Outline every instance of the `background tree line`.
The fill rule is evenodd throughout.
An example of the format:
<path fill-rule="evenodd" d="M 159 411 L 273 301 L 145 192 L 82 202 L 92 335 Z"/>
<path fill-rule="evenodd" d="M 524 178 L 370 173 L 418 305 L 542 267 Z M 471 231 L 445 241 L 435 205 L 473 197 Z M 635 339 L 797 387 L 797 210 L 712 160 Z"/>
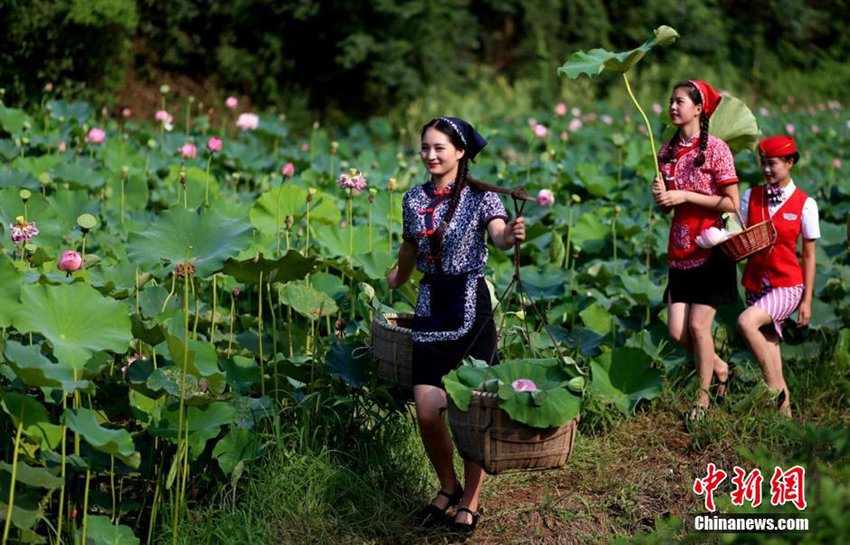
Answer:
<path fill-rule="evenodd" d="M 664 87 L 678 78 L 700 76 L 754 99 L 778 103 L 794 92 L 801 100 L 841 99 L 850 85 L 850 64 L 844 61 L 850 49 L 850 10 L 845 0 L 773 0 L 684 2 L 671 0 L 301 0 L 0 0 L 0 82 L 7 105 L 38 102 L 45 84 L 51 81 L 63 94 L 115 105 L 130 73 L 138 80 L 158 86 L 164 74 L 179 74 L 219 93 L 247 96 L 258 106 L 301 106 L 340 118 L 363 117 L 413 100 L 427 89 L 484 90 L 493 75 L 533 82 L 533 99 L 541 104 L 557 98 L 561 84 L 555 70 L 573 51 L 601 46 L 613 50 L 629 49 L 647 39 L 650 30 L 663 23 L 675 27 L 683 37 L 675 46 L 658 51 L 653 63 L 642 64 L 638 74 Z M 593 92 L 604 93 L 612 86 L 598 85 Z"/>

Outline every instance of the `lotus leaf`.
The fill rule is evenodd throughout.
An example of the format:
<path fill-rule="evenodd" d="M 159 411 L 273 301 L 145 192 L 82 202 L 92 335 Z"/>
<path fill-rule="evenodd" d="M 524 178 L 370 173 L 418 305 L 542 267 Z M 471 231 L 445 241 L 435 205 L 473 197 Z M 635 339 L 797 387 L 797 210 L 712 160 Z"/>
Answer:
<path fill-rule="evenodd" d="M 10 259 L 4 255 L 0 255 L 0 327 L 5 328 L 11 326 L 13 316 L 17 313 L 20 306 L 21 278 L 20 274 Z"/>
<path fill-rule="evenodd" d="M 101 426 L 95 413 L 88 409 L 80 408 L 78 409 L 66 409 L 61 416 L 61 420 L 69 429 L 83 438 L 96 450 L 115 457 L 119 459 L 129 466 L 135 468 L 139 467 L 141 460 L 141 455 L 135 448 L 131 435 L 124 429 L 113 430 Z"/>
<path fill-rule="evenodd" d="M 50 423 L 45 407 L 32 397 L 15 392 L 4 392 L 2 398 L 2 408 L 10 416 L 15 427 L 22 422 L 23 426 L 23 433 L 31 440 L 38 444 L 44 443 L 48 449 L 54 449 L 59 445 L 61 434 L 61 427 Z"/>
<path fill-rule="evenodd" d="M 13 134 L 17 134 L 22 132 L 25 123 L 29 122 L 31 120 L 23 110 L 16 108 L 8 108 L 4 105 L 0 103 L 0 126 L 7 132 Z"/>
<path fill-rule="evenodd" d="M 43 334 L 52 345 L 54 355 L 58 361 L 76 368 L 85 365 L 94 353 L 101 350 L 109 350 L 119 353 L 125 353 L 132 338 L 130 323 L 125 304 L 102 296 L 93 288 L 80 282 L 68 285 L 54 286 L 30 285 L 22 287 L 22 308 L 13 321 L 14 326 L 22 333 L 35 332 Z"/>
<path fill-rule="evenodd" d="M 92 108 L 87 102 L 81 101 L 50 100 L 47 104 L 47 108 L 51 112 L 51 116 L 56 119 L 74 119 L 80 126 L 92 116 Z"/>
<path fill-rule="evenodd" d="M 590 383 L 590 390 L 616 406 L 622 412 L 627 415 L 633 414 L 637 404 L 641 399 L 650 400 L 659 396 L 661 392 L 661 383 L 662 371 L 651 367 L 652 359 L 646 352 L 637 348 L 627 347 L 618 347 L 607 351 L 591 362 L 592 379 Z"/>
<path fill-rule="evenodd" d="M 286 282 L 303 278 L 316 269 L 319 260 L 317 256 L 305 257 L 298 251 L 291 250 L 277 260 L 269 260 L 260 255 L 254 258 L 238 261 L 230 258 L 223 267 L 223 272 L 231 276 L 240 283 L 258 284 L 261 271 L 263 275 L 263 282 Z"/>
<path fill-rule="evenodd" d="M 577 79 L 580 75 L 584 74 L 590 77 L 595 77 L 605 71 L 623 73 L 627 71 L 655 46 L 669 45 L 680 35 L 669 26 L 663 25 L 654 30 L 654 36 L 640 46 L 632 50 L 615 54 L 602 49 L 593 49 L 586 53 L 582 51 L 573 54 L 564 65 L 558 69 L 558 74 L 563 74 L 573 79 Z"/>
<path fill-rule="evenodd" d="M 89 515 L 87 518 L 87 525 L 86 540 L 87 544 L 96 545 L 137 545 L 141 542 L 134 534 L 132 528 L 119 524 L 113 524 L 110 518 L 106 516 L 101 516 Z"/>
<path fill-rule="evenodd" d="M 12 512 L 12 522 L 14 526 L 23 531 L 33 527 L 37 522 L 43 518 L 42 494 L 35 490 L 25 489 L 27 490 L 16 490 Z M 8 508 L 8 500 L 11 478 L 4 473 L 0 473 L 0 521 L 5 521 Z"/>
<path fill-rule="evenodd" d="M 220 467 L 226 476 L 232 476 L 234 469 L 239 462 L 252 460 L 258 457 L 261 452 L 259 437 L 255 432 L 244 429 L 233 429 L 224 437 L 216 443 L 212 455 L 217 460 Z"/>
<path fill-rule="evenodd" d="M 128 255 L 135 262 L 147 268 L 152 268 L 165 261 L 171 270 L 178 264 L 188 260 L 194 264 L 196 275 L 205 278 L 220 270 L 223 263 L 227 258 L 235 256 L 242 247 L 251 242 L 250 225 L 245 218 L 239 219 L 226 218 L 217 212 L 215 208 L 197 212 L 186 209 L 179 205 L 174 205 L 143 232 L 131 234 Z"/>
<path fill-rule="evenodd" d="M 603 307 L 597 303 L 593 303 L 579 313 L 585 325 L 592 330 L 603 335 L 610 333 L 612 328 L 612 315 Z"/>
<path fill-rule="evenodd" d="M 88 168 L 84 166 L 71 163 L 60 162 L 52 169 L 52 175 L 55 180 L 69 184 L 74 189 L 86 189 L 90 190 L 102 187 L 105 183 L 105 179 Z"/>
<path fill-rule="evenodd" d="M 350 254 L 350 232 L 348 228 L 341 229 L 337 226 L 325 225 L 316 225 L 313 230 L 315 234 L 316 242 L 324 248 L 323 254 L 329 257 L 341 257 L 348 258 Z M 369 253 L 369 232 L 367 226 L 355 225 L 353 239 L 353 255 L 357 256 Z"/>
<path fill-rule="evenodd" d="M 284 184 L 266 192 L 259 197 L 250 212 L 250 218 L 252 225 L 261 231 L 275 235 L 285 230 L 285 216 L 290 216 L 296 229 L 306 216 L 306 212 L 308 189 L 289 184 Z M 340 207 L 329 194 L 317 190 L 313 196 L 310 213 L 311 224 L 314 221 L 337 226 L 340 220 Z"/>
<path fill-rule="evenodd" d="M 57 476 L 50 472 L 47 468 L 31 466 L 19 460 L 16 469 L 16 483 L 20 483 L 33 488 L 39 488 L 51 491 L 61 487 L 64 482 L 62 478 Z M 0 462 L 0 470 L 11 475 L 12 471 L 12 465 L 5 462 Z"/>
<path fill-rule="evenodd" d="M 299 314 L 312 320 L 322 317 L 336 314 L 339 310 L 335 301 L 328 295 L 311 287 L 304 282 L 289 282 L 280 291 L 280 303 L 291 306 Z"/>
<path fill-rule="evenodd" d="M 348 385 L 354 387 L 358 387 L 363 385 L 368 380 L 371 362 L 367 352 L 363 349 L 366 348 L 349 343 L 334 343 L 327 355 L 325 359 L 325 364 L 328 370 L 332 375 L 340 378 Z"/>
<path fill-rule="evenodd" d="M 387 251 L 381 250 L 373 250 L 373 251 L 361 254 L 356 254 L 354 260 L 355 266 L 362 267 L 369 278 L 373 280 L 385 278 L 387 273 L 397 259 L 394 255 Z"/>
<path fill-rule="evenodd" d="M 31 387 L 45 387 L 62 389 L 67 394 L 80 390 L 87 390 L 90 386 L 89 380 L 75 380 L 74 375 L 74 369 L 69 365 L 62 363 L 54 363 L 40 353 L 40 345 L 24 346 L 13 340 L 8 340 L 3 354 L 11 368 L 24 384 Z"/>

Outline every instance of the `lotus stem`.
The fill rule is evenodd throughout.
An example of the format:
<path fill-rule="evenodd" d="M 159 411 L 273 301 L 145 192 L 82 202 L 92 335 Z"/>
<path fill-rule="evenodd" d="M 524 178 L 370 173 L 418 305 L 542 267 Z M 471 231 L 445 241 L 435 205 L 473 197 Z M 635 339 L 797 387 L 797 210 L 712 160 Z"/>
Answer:
<path fill-rule="evenodd" d="M 235 312 L 235 296 L 231 294 L 230 322 L 229 333 L 228 347 L 227 352 L 227 357 L 230 358 L 232 353 L 233 336 L 234 332 Z"/>
<path fill-rule="evenodd" d="M 272 295 L 271 283 L 268 283 L 266 290 L 269 306 L 270 313 L 272 318 L 272 332 L 273 350 L 271 360 L 273 367 L 274 390 L 275 400 L 277 403 L 278 387 L 278 372 L 276 358 L 277 360 L 277 322 Z"/>
<path fill-rule="evenodd" d="M 262 302 L 263 271 L 261 270 L 259 275 L 258 292 L 258 338 L 259 360 L 261 375 L 260 379 L 261 395 L 265 396 L 264 378 L 265 380 L 264 371 L 263 340 L 262 337 L 263 332 L 262 309 Z"/>
<path fill-rule="evenodd" d="M 215 348 L 215 334 L 216 326 L 217 304 L 217 274 L 214 274 L 212 278 L 212 311 L 211 316 L 210 339 L 210 343 L 213 348 Z"/>
<path fill-rule="evenodd" d="M 368 227 L 369 237 L 369 252 L 372 253 L 372 242 L 373 238 L 372 233 L 372 211 L 374 204 L 370 202 L 368 210 L 368 223 L 369 229 Z"/>
<path fill-rule="evenodd" d="M 14 502 L 15 488 L 17 473 L 18 454 L 20 446 L 23 425 L 25 404 L 22 401 L 19 417 L 19 422 L 17 427 L 13 457 L 9 495 L 7 503 L 7 509 L 2 542 L 3 545 L 7 545 L 10 527 L 12 519 L 12 514 Z"/>
<path fill-rule="evenodd" d="M 278 187 L 277 201 L 276 204 L 276 236 L 277 250 L 276 255 L 279 257 L 281 254 L 281 229 L 280 206 L 281 192 L 282 185 Z M 309 208 L 309 203 L 307 205 Z"/>
<path fill-rule="evenodd" d="M 623 72 L 622 76 L 628 93 L 633 103 L 643 118 L 645 123 L 650 140 L 652 155 L 654 162 L 655 172 L 656 176 L 660 176 L 660 172 L 654 138 L 651 125 L 644 111 L 636 99 L 631 89 L 629 81 L 626 72 Z"/>
<path fill-rule="evenodd" d="M 89 494 L 91 471 L 87 466 L 86 475 L 83 510 L 82 517 L 82 527 L 81 534 L 82 536 L 81 543 L 86 543 L 87 525 L 87 511 Z"/>
<path fill-rule="evenodd" d="M 122 174 L 121 178 L 120 193 L 120 202 L 121 220 L 121 224 L 125 224 L 125 201 L 126 203 L 125 194 L 125 186 L 126 178 Z"/>
<path fill-rule="evenodd" d="M 183 426 L 185 398 L 185 383 L 188 365 L 189 347 L 188 343 L 189 339 L 189 273 L 188 269 L 189 257 L 189 249 L 187 249 L 186 258 L 184 262 L 183 311 L 184 316 L 183 359 L 181 372 L 180 389 L 180 395 L 178 413 L 177 448 L 176 456 L 180 456 L 183 439 Z M 174 509 L 173 524 L 173 540 L 176 544 L 180 507 L 182 500 L 178 485 L 178 490 L 176 490 L 176 500 Z"/>
<path fill-rule="evenodd" d="M 393 223 L 393 201 L 394 193 L 391 189 L 389 192 L 389 200 L 388 223 L 388 250 L 391 254 L 393 249 L 392 245 Z"/>
<path fill-rule="evenodd" d="M 571 251 L 571 238 L 572 232 L 573 210 L 573 203 L 571 198 L 568 207 L 567 237 L 566 244 L 566 255 L 564 265 L 565 270 L 569 270 Z"/>
<path fill-rule="evenodd" d="M 110 456 L 111 465 L 110 468 L 110 485 L 112 504 L 112 510 L 111 519 L 114 524 L 116 517 L 116 504 L 115 483 L 114 479 L 115 473 L 115 460 L 114 456 Z"/>
<path fill-rule="evenodd" d="M 61 543 L 61 539 L 63 522 L 65 489 L 66 481 L 66 457 L 67 441 L 66 437 L 67 431 L 67 426 L 62 423 L 61 430 L 61 464 L 60 475 L 62 480 L 62 484 L 60 489 L 58 521 L 57 526 L 57 532 L 58 542 Z M 62 398 L 63 413 L 67 406 L 67 396 L 63 391 Z"/>
<path fill-rule="evenodd" d="M 210 152 L 208 158 L 206 168 L 206 174 L 205 193 L 204 206 L 207 207 L 209 206 L 209 198 L 210 176 L 210 171 L 212 156 L 212 152 Z"/>
<path fill-rule="evenodd" d="M 190 282 L 194 306 L 193 333 L 192 338 L 197 341 L 197 332 L 200 314 L 199 313 L 199 301 L 200 297 L 195 288 L 194 276 Z"/>
<path fill-rule="evenodd" d="M 652 239 L 652 226 L 654 217 L 654 213 L 652 204 L 649 205 L 648 216 L 647 243 L 646 252 L 646 274 L 647 278 L 650 278 L 650 262 Z"/>
<path fill-rule="evenodd" d="M 292 330 L 292 313 L 291 306 L 287 306 L 287 329 L 288 333 L 289 353 L 289 358 L 293 357 L 294 353 L 293 345 Z"/>
<path fill-rule="evenodd" d="M 615 211 L 615 214 L 611 221 L 611 225 L 613 244 L 613 272 L 616 277 L 617 274 L 617 238 L 616 221 L 617 215 Z"/>

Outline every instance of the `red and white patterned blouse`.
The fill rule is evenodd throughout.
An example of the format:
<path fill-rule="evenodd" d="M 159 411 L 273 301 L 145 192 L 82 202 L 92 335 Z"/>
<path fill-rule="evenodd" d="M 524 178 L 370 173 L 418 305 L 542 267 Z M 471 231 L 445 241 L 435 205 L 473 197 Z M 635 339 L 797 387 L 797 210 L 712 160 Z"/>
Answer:
<path fill-rule="evenodd" d="M 700 167 L 695 166 L 695 160 L 699 153 L 699 131 L 684 144 L 679 137 L 675 139 L 673 160 L 659 165 L 668 190 L 685 190 L 713 196 L 721 194 L 720 187 L 738 182 L 733 156 L 727 144 L 713 135 L 709 135 L 705 152 L 705 163 Z M 671 227 L 668 246 L 668 264 L 670 268 L 681 269 L 688 269 L 700 266 L 707 262 L 711 255 L 711 250 L 700 248 L 695 241 L 696 236 L 712 226 L 721 227 L 721 213 L 689 203 L 675 206 Z M 665 157 L 670 143 L 665 143 L 659 151 L 659 157 Z"/>

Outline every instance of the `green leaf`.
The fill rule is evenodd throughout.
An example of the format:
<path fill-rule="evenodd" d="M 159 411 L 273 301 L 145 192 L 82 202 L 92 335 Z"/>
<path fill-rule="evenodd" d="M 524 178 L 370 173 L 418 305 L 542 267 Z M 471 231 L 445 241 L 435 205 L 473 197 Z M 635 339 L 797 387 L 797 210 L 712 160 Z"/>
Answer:
<path fill-rule="evenodd" d="M 163 214 L 142 233 L 131 233 L 128 251 L 129 258 L 147 268 L 152 268 L 163 262 L 168 263 L 170 269 L 187 259 L 195 265 L 196 275 L 205 278 L 220 270 L 225 260 L 236 255 L 251 242 L 250 224 L 246 218 L 226 218 L 213 209 L 196 212 L 188 210 L 176 204 Z"/>
<path fill-rule="evenodd" d="M 260 196 L 256 201 L 250 212 L 250 220 L 252 225 L 262 232 L 274 235 L 285 230 L 285 216 L 290 216 L 293 221 L 293 229 L 297 229 L 298 223 L 306 217 L 306 198 L 308 193 L 307 189 L 293 185 L 286 184 L 270 190 Z M 315 191 L 311 205 L 310 216 L 311 222 L 315 221 L 335 226 L 339 225 L 341 204 L 336 202 L 331 196 L 321 191 Z"/>
<path fill-rule="evenodd" d="M 354 387 L 358 387 L 364 384 L 368 380 L 370 367 L 370 359 L 367 352 L 363 349 L 364 347 L 351 344 L 334 343 L 325 358 L 325 364 L 332 375 L 339 377 L 348 385 Z M 359 353 L 354 352 L 359 348 Z"/>
<path fill-rule="evenodd" d="M 252 431 L 243 429 L 233 429 L 214 446 L 212 455 L 218 462 L 220 467 L 226 476 L 232 476 L 234 469 L 239 462 L 252 460 L 258 457 L 261 451 L 258 434 Z"/>
<path fill-rule="evenodd" d="M 593 303 L 578 314 L 586 326 L 592 330 L 603 335 L 608 334 L 612 328 L 612 315 L 603 307 L 597 303 Z"/>
<path fill-rule="evenodd" d="M 47 468 L 30 466 L 23 462 L 19 461 L 16 468 L 16 483 L 20 483 L 33 488 L 39 488 L 51 491 L 61 487 L 64 482 L 62 478 L 51 473 Z M 10 476 L 12 472 L 12 465 L 6 462 L 0 462 L 0 471 L 7 472 Z"/>
<path fill-rule="evenodd" d="M 189 432 L 215 432 L 212 436 L 216 435 L 222 426 L 231 424 L 237 411 L 231 404 L 224 402 L 214 402 L 206 405 L 187 407 L 185 416 L 188 420 L 188 426 Z M 178 424 L 178 410 L 162 410 L 162 418 L 156 425 L 151 428 L 151 434 L 176 440 Z"/>
<path fill-rule="evenodd" d="M 619 347 L 605 352 L 595 360 L 591 361 L 591 368 L 592 378 L 589 389 L 620 409 L 626 415 L 633 415 L 636 404 L 642 399 L 650 400 L 659 396 L 661 392 L 661 381 L 662 371 L 651 367 L 652 359 L 645 351 L 631 347 Z"/>
<path fill-rule="evenodd" d="M 124 525 L 117 524 L 113 524 L 110 518 L 106 516 L 100 516 L 88 515 L 87 520 L 86 545 L 137 545 L 141 542 L 134 534 L 132 528 Z"/>
<path fill-rule="evenodd" d="M 0 255 L 0 327 L 6 328 L 12 324 L 12 318 L 18 310 L 20 306 L 21 276 L 10 259 L 4 255 Z"/>
<path fill-rule="evenodd" d="M 124 429 L 115 430 L 106 428 L 99 424 L 96 414 L 89 409 L 82 408 L 78 409 L 66 409 L 61 416 L 61 420 L 69 429 L 83 438 L 96 450 L 115 457 L 119 459 L 129 466 L 135 468 L 139 467 L 141 460 L 141 455 L 135 448 L 131 435 Z"/>
<path fill-rule="evenodd" d="M 48 449 L 54 449 L 59 445 L 61 434 L 61 428 L 50 422 L 45 407 L 31 397 L 15 392 L 4 392 L 2 399 L 2 408 L 11 418 L 14 426 L 17 427 L 19 423 L 23 422 L 23 433 L 31 440 L 39 444 L 45 443 Z"/>
<path fill-rule="evenodd" d="M 76 368 L 84 365 L 97 351 L 108 350 L 121 354 L 126 352 L 132 339 L 130 323 L 126 307 L 123 303 L 102 296 L 90 286 L 78 282 L 68 285 L 51 286 L 39 285 L 27 285 L 22 288 L 22 308 L 13 321 L 14 327 L 22 333 L 37 332 L 42 334 L 50 341 L 56 360 Z"/>
<path fill-rule="evenodd" d="M 381 250 L 373 250 L 370 252 L 356 254 L 354 258 L 354 265 L 363 268 L 367 275 L 371 279 L 381 279 L 385 278 L 387 273 L 392 265 L 396 262 L 397 257 L 387 251 Z"/>
<path fill-rule="evenodd" d="M 57 181 L 67 183 L 73 189 L 80 189 L 91 190 L 99 188 L 103 186 L 105 182 L 104 178 L 91 170 L 90 168 L 72 163 L 61 162 L 53 168 L 52 173 L 53 178 Z"/>
<path fill-rule="evenodd" d="M 630 51 L 615 53 L 609 52 L 603 49 L 593 49 L 588 52 L 580 51 L 571 55 L 567 62 L 558 69 L 558 73 L 576 79 L 583 74 L 593 78 L 605 71 L 623 73 L 627 71 L 655 46 L 662 46 L 671 44 L 679 35 L 674 29 L 663 24 L 655 30 L 653 37 L 640 46 Z"/>
<path fill-rule="evenodd" d="M 304 282 L 289 282 L 280 291 L 280 303 L 290 306 L 299 314 L 312 320 L 315 320 L 321 317 L 335 315 L 338 311 L 338 307 L 334 299 L 323 292 L 317 290 L 308 285 Z"/>
<path fill-rule="evenodd" d="M 234 259 L 228 259 L 223 268 L 224 273 L 234 277 L 237 282 L 258 285 L 261 271 L 264 283 L 273 282 L 286 282 L 303 278 L 315 270 L 320 259 L 316 256 L 305 257 L 299 251 L 291 250 L 276 260 L 269 260 L 260 255 L 256 257 L 239 261 Z"/>
<path fill-rule="evenodd" d="M 23 110 L 16 108 L 8 108 L 1 104 L 0 105 L 0 126 L 7 132 L 11 134 L 21 133 L 26 122 L 29 122 L 30 119 Z"/>
<path fill-rule="evenodd" d="M 14 502 L 11 519 L 14 526 L 23 531 L 32 527 L 43 518 L 44 514 L 42 504 L 42 494 L 35 490 L 26 489 L 26 490 L 17 490 L 15 494 Z M 8 507 L 7 503 L 10 488 L 11 480 L 6 474 L 0 472 L 0 521 L 5 521 Z M 13 543 L 19 543 L 17 540 Z"/>
<path fill-rule="evenodd" d="M 8 340 L 4 352 L 4 356 L 12 369 L 20 380 L 29 387 L 45 387 L 62 389 L 67 394 L 80 390 L 87 390 L 90 386 L 89 381 L 85 380 L 76 381 L 74 377 L 74 368 L 62 362 L 54 363 L 41 354 L 39 345 L 24 346 L 13 340 Z"/>
<path fill-rule="evenodd" d="M 350 244 L 353 242 L 353 255 L 357 256 L 369 253 L 369 247 L 368 243 L 369 231 L 367 226 L 357 225 L 353 227 L 354 232 L 353 241 L 349 239 L 350 235 L 349 228 L 342 229 L 335 225 L 319 225 L 314 228 L 316 242 L 325 249 L 324 255 L 327 257 L 344 257 L 348 258 L 352 253 Z"/>

